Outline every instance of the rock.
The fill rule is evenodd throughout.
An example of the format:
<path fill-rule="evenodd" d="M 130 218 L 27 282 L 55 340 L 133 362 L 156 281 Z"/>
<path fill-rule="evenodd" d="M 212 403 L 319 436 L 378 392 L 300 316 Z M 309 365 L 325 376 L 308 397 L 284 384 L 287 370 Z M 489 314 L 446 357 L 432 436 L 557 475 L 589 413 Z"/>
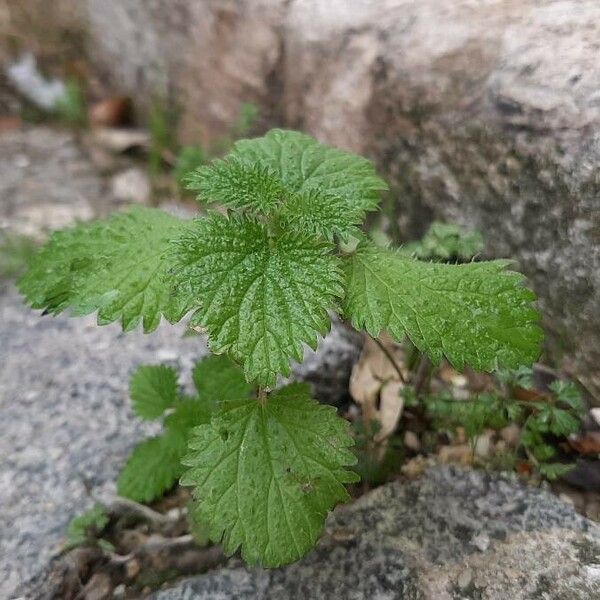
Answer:
<path fill-rule="evenodd" d="M 437 466 L 429 470 L 422 479 L 404 484 L 395 482 L 377 489 L 350 505 L 338 508 L 328 520 L 325 534 L 316 549 L 299 562 L 281 569 L 265 570 L 236 566 L 179 582 L 171 589 L 155 593 L 154 600 L 278 599 L 317 598 L 442 600 L 460 598 L 479 598 L 483 600 L 544 598 L 551 599 L 587 600 L 600 595 L 600 579 L 596 576 L 600 565 L 600 528 L 545 491 L 522 486 L 515 478 Z M 347 535 L 335 536 L 342 529 Z"/>
<path fill-rule="evenodd" d="M 174 93 L 185 105 L 179 123 L 184 142 L 199 143 L 199 138 L 214 139 L 223 133 L 237 116 L 243 101 L 260 104 L 266 117 L 278 112 L 279 69 L 281 65 L 281 26 L 287 0 L 260 0 L 239 2 L 235 0 L 208 0 L 204 2 L 189 0 L 173 0 L 166 5 L 158 0 L 86 0 L 91 40 L 91 56 L 102 73 L 106 74 L 117 88 L 136 99 L 145 109 Z"/>
<path fill-rule="evenodd" d="M 84 600 L 109 600 L 112 596 L 112 592 L 113 590 L 111 580 L 108 574 L 104 573 L 95 573 L 82 591 Z"/>
<path fill-rule="evenodd" d="M 404 435 L 403 443 L 406 448 L 416 453 L 420 451 L 421 447 L 421 444 L 418 436 L 415 432 L 411 431 L 406 431 Z"/>
<path fill-rule="evenodd" d="M 26 2 L 14 2 L 10 0 L 0 0 L 0 26 L 2 30 L 2 43 L 0 43 L 0 66 L 5 68 L 17 57 L 31 51 L 39 58 L 45 69 L 55 72 L 60 71 L 60 67 L 82 60 L 84 53 L 85 7 L 81 0 L 54 0 L 51 5 L 43 0 L 30 0 Z"/>
<path fill-rule="evenodd" d="M 492 439 L 495 435 L 495 432 L 492 430 L 486 430 L 476 438 L 474 451 L 476 456 L 483 459 L 486 459 L 490 457 L 493 451 L 493 443 Z"/>
<path fill-rule="evenodd" d="M 326 142 L 370 155 L 392 184 L 394 194 L 384 210 L 392 235 L 408 238 L 420 236 L 434 217 L 483 232 L 488 256 L 515 257 L 539 295 L 549 335 L 548 349 L 600 397 L 600 224 L 598 168 L 600 164 L 600 97 L 597 86 L 600 75 L 596 44 L 600 36 L 600 5 L 594 0 L 535 1 L 405 0 L 302 0 L 222 0 L 162 2 L 87 0 L 91 32 L 91 56 L 124 92 L 145 100 L 157 93 L 176 98 L 182 111 L 181 128 L 184 137 L 219 137 L 232 122 L 242 100 L 260 104 L 265 122 L 305 129 Z"/>
<path fill-rule="evenodd" d="M 207 352 L 203 337 L 183 337 L 185 327 L 165 325 L 148 337 L 137 331 L 124 335 L 116 324 L 97 328 L 94 318 L 43 317 L 23 305 L 16 292 L 10 290 L 0 297 L 0 472 L 0 598 L 12 598 L 18 585 L 35 575 L 60 548 L 69 520 L 94 503 L 90 494 L 99 497 L 114 492 L 117 475 L 133 445 L 156 430 L 155 424 L 144 423 L 133 416 L 128 399 L 128 378 L 139 364 L 156 364 L 158 353 L 165 352 L 176 358 L 170 362 L 182 372 L 184 384 L 190 384 L 192 364 Z"/>
<path fill-rule="evenodd" d="M 521 428 L 517 423 L 512 423 L 500 430 L 500 435 L 503 441 L 509 446 L 513 448 L 516 447 L 519 442 L 521 435 Z"/>
<path fill-rule="evenodd" d="M 305 349 L 304 362 L 294 365 L 292 369 L 293 374 L 291 379 L 308 382 L 312 386 L 314 398 L 324 403 L 340 407 L 350 402 L 349 381 L 353 366 L 358 359 L 362 345 L 362 336 L 354 330 L 334 318 L 330 333 L 321 340 L 316 352 L 309 348 Z"/>
<path fill-rule="evenodd" d="M 110 202 L 102 192 L 101 181 L 85 155 L 77 145 L 71 133 L 41 127 L 7 132 L 0 135 L 0 228 L 6 228 L 15 233 L 42 239 L 51 230 L 68 226 L 77 221 L 87 220 L 98 214 L 106 213 Z"/>
<path fill-rule="evenodd" d="M 30 102 L 39 109 L 50 113 L 56 111 L 61 101 L 66 96 L 66 87 L 63 81 L 56 79 L 47 79 L 43 76 L 38 68 L 36 58 L 30 53 L 24 55 L 17 61 L 9 66 L 6 70 L 5 75 L 14 88 Z"/>
<path fill-rule="evenodd" d="M 151 195 L 151 185 L 148 175 L 141 169 L 133 167 L 121 172 L 113 176 L 111 183 L 112 194 L 117 201 L 125 203 L 137 203 L 146 204 L 150 201 Z"/>
<path fill-rule="evenodd" d="M 151 137 L 149 133 L 143 130 L 128 128 L 102 128 L 91 131 L 89 143 L 95 144 L 107 151 L 113 153 L 124 153 L 136 149 L 148 149 L 151 144 Z"/>

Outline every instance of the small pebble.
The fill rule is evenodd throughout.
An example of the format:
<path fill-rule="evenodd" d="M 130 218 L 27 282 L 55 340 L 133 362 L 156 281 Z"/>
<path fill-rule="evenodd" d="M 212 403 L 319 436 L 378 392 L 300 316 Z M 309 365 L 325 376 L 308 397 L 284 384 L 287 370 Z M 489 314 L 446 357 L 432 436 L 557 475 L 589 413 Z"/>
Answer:
<path fill-rule="evenodd" d="M 135 559 L 131 559 L 126 564 L 126 575 L 128 579 L 134 579 L 139 573 L 141 568 L 139 562 Z"/>
<path fill-rule="evenodd" d="M 421 446 L 419 438 L 416 433 L 410 431 L 406 431 L 404 435 L 404 443 L 405 447 L 415 452 L 419 452 Z"/>
<path fill-rule="evenodd" d="M 489 536 L 485 533 L 480 533 L 471 540 L 471 543 L 481 552 L 485 552 L 489 548 L 490 542 Z"/>

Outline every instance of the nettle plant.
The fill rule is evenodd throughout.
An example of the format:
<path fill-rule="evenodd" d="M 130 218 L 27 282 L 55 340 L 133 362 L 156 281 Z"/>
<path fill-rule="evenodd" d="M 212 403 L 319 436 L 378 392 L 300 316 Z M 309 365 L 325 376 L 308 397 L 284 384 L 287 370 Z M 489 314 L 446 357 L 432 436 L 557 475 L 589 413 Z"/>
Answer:
<path fill-rule="evenodd" d="M 216 409 L 190 434 L 182 484 L 194 487 L 198 518 L 209 524 L 211 538 L 222 543 L 227 554 L 240 549 L 245 561 L 271 567 L 297 560 L 316 543 L 330 508 L 349 499 L 345 485 L 357 481 L 348 425 L 332 408 L 313 401 L 307 385 L 293 384 L 276 389 L 278 375 L 289 376 L 291 361 L 301 361 L 305 344 L 315 349 L 320 335 L 328 333 L 332 311 L 373 337 L 385 330 L 398 342 L 407 338 L 436 364 L 445 356 L 458 369 L 468 365 L 481 371 L 515 367 L 535 361 L 542 335 L 531 292 L 522 285 L 523 276 L 507 270 L 508 260 L 455 265 L 423 262 L 391 248 L 376 247 L 358 229 L 367 212 L 375 210 L 386 185 L 366 159 L 325 145 L 294 131 L 272 130 L 262 138 L 238 141 L 227 156 L 195 171 L 187 183 L 208 207 L 206 215 L 191 221 L 178 218 L 157 209 L 138 207 L 103 220 L 54 233 L 20 281 L 20 289 L 32 306 L 54 315 L 68 308 L 76 316 L 98 311 L 99 325 L 119 320 L 126 332 L 141 323 L 147 333 L 157 328 L 162 316 L 173 324 L 192 312 L 191 325 L 205 330 L 213 353 L 224 354 L 242 367 L 247 381 L 257 390 L 252 398 L 215 397 Z"/>

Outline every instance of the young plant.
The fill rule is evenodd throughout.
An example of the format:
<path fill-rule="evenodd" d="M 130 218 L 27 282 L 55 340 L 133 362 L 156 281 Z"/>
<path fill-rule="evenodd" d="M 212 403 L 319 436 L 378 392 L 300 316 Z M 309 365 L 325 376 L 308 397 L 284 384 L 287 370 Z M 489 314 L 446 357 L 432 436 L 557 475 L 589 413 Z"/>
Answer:
<path fill-rule="evenodd" d="M 197 170 L 189 182 L 203 203 L 222 206 L 224 213 L 209 209 L 207 216 L 188 222 L 152 208 L 134 207 L 129 212 L 53 234 L 20 281 L 20 289 L 32 306 L 54 315 L 69 308 L 77 316 L 97 311 L 99 325 L 119 320 L 126 332 L 140 324 L 147 333 L 158 326 L 162 315 L 173 324 L 191 312 L 191 324 L 206 331 L 213 353 L 226 354 L 243 368 L 247 380 L 259 389 L 256 397 L 219 402 L 209 421 L 194 428 L 182 482 L 194 488 L 199 519 L 210 524 L 210 538 L 222 542 L 227 554 L 240 549 L 245 561 L 271 567 L 297 560 L 315 544 L 329 509 L 349 498 L 345 485 L 358 479 L 350 468 L 356 461 L 347 422 L 337 416 L 334 409 L 312 400 L 308 385 L 294 384 L 275 390 L 278 376 L 289 376 L 291 360 L 301 361 L 305 343 L 314 348 L 330 326 L 330 311 L 337 311 L 355 326 L 376 337 L 384 329 L 397 341 L 407 337 L 436 363 L 445 356 L 457 369 L 469 364 L 479 370 L 513 367 L 536 360 L 542 334 L 531 302 L 535 296 L 522 285 L 523 276 L 507 270 L 508 260 L 454 265 L 423 262 L 368 242 L 359 228 L 367 212 L 376 209 L 385 184 L 367 159 L 320 144 L 311 137 L 293 131 L 273 130 L 262 138 L 238 141 L 227 156 Z M 353 237 L 359 244 L 339 244 Z"/>
<path fill-rule="evenodd" d="M 465 231 L 453 224 L 434 221 L 421 240 L 404 245 L 401 250 L 407 254 L 423 260 L 433 260 L 437 262 L 469 262 L 484 249 L 484 243 L 482 235 L 476 231 Z"/>
<path fill-rule="evenodd" d="M 137 444 L 118 477 L 117 488 L 119 495 L 140 502 L 151 502 L 158 499 L 178 481 L 184 471 L 181 461 L 187 452 L 187 445 L 193 428 L 199 425 L 209 423 L 216 402 L 248 398 L 254 390 L 246 381 L 241 370 L 224 356 L 212 356 L 197 364 L 192 373 L 197 392 L 196 397 L 187 397 L 181 394 L 177 385 L 177 373 L 173 368 L 162 365 L 139 367 L 130 379 L 130 395 L 136 415 L 145 420 L 162 419 L 164 431 L 161 435 L 150 438 Z"/>
<path fill-rule="evenodd" d="M 517 424 L 521 431 L 519 443 L 515 450 L 514 463 L 519 452 L 532 470 L 552 481 L 570 470 L 574 465 L 557 462 L 555 446 L 548 442 L 548 437 L 566 438 L 580 430 L 584 412 L 584 403 L 580 392 L 573 382 L 558 380 L 549 385 L 551 394 L 542 396 L 537 400 L 519 400 L 509 393 L 484 392 L 466 401 L 455 400 L 449 391 L 423 397 L 423 402 L 426 414 L 432 419 L 434 428 L 440 430 L 461 425 L 474 448 L 477 438 L 487 430 L 499 430 L 512 423 Z M 501 382 L 528 388 L 534 387 L 532 370 L 521 368 L 513 372 L 505 371 L 498 374 Z M 418 400 L 409 394 L 408 400 L 411 405 L 418 405 Z"/>
<path fill-rule="evenodd" d="M 67 534 L 66 549 L 69 549 L 80 546 L 98 546 L 105 551 L 109 551 L 113 550 L 113 546 L 107 541 L 101 538 L 102 534 L 109 522 L 109 518 L 103 506 L 99 504 L 95 504 L 92 508 L 73 518 L 70 522 L 67 528 Z"/>

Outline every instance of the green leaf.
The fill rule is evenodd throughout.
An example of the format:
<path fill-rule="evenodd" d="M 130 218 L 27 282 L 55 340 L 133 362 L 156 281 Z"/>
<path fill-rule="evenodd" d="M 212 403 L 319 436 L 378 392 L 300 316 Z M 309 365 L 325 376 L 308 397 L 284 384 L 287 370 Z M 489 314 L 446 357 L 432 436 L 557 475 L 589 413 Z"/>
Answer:
<path fill-rule="evenodd" d="M 480 233 L 473 231 L 464 231 L 456 225 L 434 221 L 421 241 L 407 244 L 400 249 L 402 253 L 424 260 L 449 261 L 469 261 L 484 249 L 484 242 Z"/>
<path fill-rule="evenodd" d="M 165 435 L 144 440 L 136 446 L 127 461 L 119 476 L 117 483 L 118 495 L 140 502 L 150 502 L 160 497 L 174 485 L 183 472 L 181 461 L 186 451 L 185 438 L 179 435 Z"/>
<path fill-rule="evenodd" d="M 160 417 L 168 408 L 173 407 L 177 399 L 177 373 L 173 368 L 163 365 L 154 366 L 140 366 L 130 379 L 129 391 L 133 404 L 134 412 L 141 418 L 151 420 Z"/>
<path fill-rule="evenodd" d="M 32 306 L 56 314 L 70 307 L 75 315 L 80 315 L 98 311 L 98 324 L 106 324 L 120 319 L 124 330 L 132 330 L 141 321 L 146 332 L 158 327 L 162 313 L 171 323 L 180 320 L 188 310 L 171 292 L 168 282 L 168 272 L 172 262 L 168 254 L 170 239 L 179 235 L 190 224 L 159 210 L 142 207 L 135 207 L 126 213 L 119 213 L 106 220 L 98 221 L 54 233 L 31 262 L 29 269 L 19 282 L 19 288 Z"/>
<path fill-rule="evenodd" d="M 539 420 L 533 418 L 527 420 L 523 429 L 520 440 L 523 446 L 529 450 L 538 461 L 546 461 L 553 457 L 556 452 L 553 446 L 546 443 L 543 435 L 547 430 L 544 424 L 539 422 Z"/>
<path fill-rule="evenodd" d="M 97 543 L 101 550 L 102 550 L 106 553 L 113 552 L 115 552 L 115 546 L 111 543 L 109 541 L 102 539 L 98 539 Z"/>
<path fill-rule="evenodd" d="M 362 221 L 365 212 L 376 208 L 381 191 L 387 189 L 386 184 L 377 176 L 371 163 L 364 158 L 320 144 L 309 136 L 292 131 L 272 130 L 262 138 L 239 141 L 225 160 L 214 161 L 211 165 L 198 169 L 188 177 L 189 188 L 199 191 L 199 199 L 206 202 L 215 202 L 230 208 L 249 211 L 253 215 L 276 215 L 285 224 L 306 232 L 332 239 L 333 234 L 350 237 Z"/>
<path fill-rule="evenodd" d="M 550 425 L 550 431 L 554 434 L 560 436 L 566 436 L 578 432 L 581 426 L 579 419 L 566 410 L 556 408 L 552 408 L 551 414 L 552 413 Z"/>
<path fill-rule="evenodd" d="M 247 379 L 263 386 L 273 386 L 279 373 L 290 374 L 290 359 L 302 360 L 304 343 L 316 348 L 318 334 L 323 334 L 331 327 L 327 310 L 334 307 L 335 297 L 342 296 L 340 260 L 331 254 L 332 246 L 309 236 L 287 232 L 273 233 L 263 223 L 244 217 L 211 214 L 208 218 L 194 221 L 194 227 L 175 243 L 178 262 L 176 275 L 178 282 L 177 291 L 190 305 L 194 303 L 198 309 L 193 321 L 207 330 L 211 349 L 217 354 L 228 353 L 235 361 L 243 363 Z"/>
<path fill-rule="evenodd" d="M 187 179 L 188 189 L 199 191 L 199 198 L 206 202 L 215 202 L 227 207 L 241 210 L 248 209 L 258 213 L 271 213 L 275 207 L 279 206 L 286 195 L 286 191 L 282 183 L 269 169 L 258 164 L 248 164 L 241 161 L 234 156 L 226 160 L 215 160 L 209 165 L 201 167 L 190 174 Z"/>
<path fill-rule="evenodd" d="M 335 233 L 347 240 L 350 236 L 359 234 L 358 226 L 363 221 L 364 213 L 356 208 L 348 207 L 346 199 L 322 191 L 308 190 L 301 193 L 289 195 L 281 212 L 281 217 L 286 226 L 294 229 L 326 238 L 332 240 Z"/>
<path fill-rule="evenodd" d="M 575 464 L 551 463 L 543 463 L 538 466 L 538 469 L 541 475 L 545 476 L 548 480 L 552 481 L 556 479 L 565 475 L 574 468 Z"/>
<path fill-rule="evenodd" d="M 183 398 L 178 402 L 174 411 L 165 418 L 164 424 L 168 432 L 185 436 L 187 440 L 193 428 L 201 424 L 209 422 L 213 408 L 213 401 L 203 398 Z"/>
<path fill-rule="evenodd" d="M 156 500 L 173 487 L 184 471 L 181 461 L 187 450 L 188 441 L 194 427 L 209 422 L 211 415 L 211 407 L 209 402 L 194 398 L 185 398 L 178 401 L 174 409 L 165 419 L 164 423 L 166 431 L 162 435 L 142 441 L 133 450 L 118 478 L 117 487 L 119 495 L 140 502 L 150 502 Z"/>
<path fill-rule="evenodd" d="M 242 370 L 225 355 L 207 357 L 195 365 L 192 376 L 199 397 L 213 404 L 219 401 L 238 400 L 247 398 L 253 391 L 253 386 L 247 383 Z"/>
<path fill-rule="evenodd" d="M 348 422 L 336 416 L 334 409 L 317 403 L 309 397 L 308 386 L 294 384 L 271 394 L 265 404 L 252 400 L 223 403 L 209 424 L 197 428 L 190 442 L 191 453 L 183 461 L 191 468 L 182 479 L 182 484 L 193 486 L 198 505 L 197 512 L 200 518 L 210 524 L 210 536 L 215 541 L 222 541 L 225 553 L 232 554 L 240 547 L 245 562 L 271 567 L 293 562 L 310 550 L 319 536 L 327 513 L 336 503 L 346 501 L 349 497 L 344 485 L 358 478 L 345 468 L 357 462 L 349 448 L 354 443 L 348 433 Z"/>
<path fill-rule="evenodd" d="M 73 547 L 88 543 L 100 535 L 108 523 L 109 519 L 103 506 L 97 503 L 90 509 L 71 520 L 67 528 L 67 547 Z"/>
<path fill-rule="evenodd" d="M 585 409 L 585 405 L 580 391 L 574 383 L 570 381 L 556 380 L 550 384 L 549 388 L 557 398 L 559 400 L 577 412 L 582 413 Z"/>
<path fill-rule="evenodd" d="M 321 144 L 310 136 L 293 131 L 274 129 L 261 138 L 237 141 L 232 153 L 235 157 L 248 163 L 260 165 L 270 170 L 279 177 L 285 187 L 300 192 L 320 190 L 344 199 L 348 209 L 358 209 L 363 212 L 373 210 L 377 207 L 380 199 L 380 192 L 387 189 L 386 183 L 378 177 L 371 162 L 360 156 Z"/>
<path fill-rule="evenodd" d="M 535 389 L 534 376 L 533 369 L 529 366 L 521 366 L 514 370 L 508 372 L 512 374 L 512 377 L 509 382 L 514 386 L 521 387 L 527 389 Z"/>
<path fill-rule="evenodd" d="M 206 547 L 210 542 L 210 527 L 208 523 L 206 523 L 198 513 L 197 501 L 193 499 L 187 505 L 188 524 L 189 522 L 190 531 L 195 543 L 200 547 Z"/>
<path fill-rule="evenodd" d="M 508 262 L 499 261 L 452 265 L 421 262 L 404 256 L 397 252 L 363 244 L 346 262 L 347 294 L 343 304 L 344 313 L 356 328 L 366 328 L 371 335 L 377 336 L 383 329 L 400 342 L 406 334 L 415 346 L 438 364 L 444 355 L 456 368 L 461 369 L 467 364 L 478 370 L 492 371 L 500 366 L 511 367 L 533 362 L 538 356 L 542 332 L 537 324 L 538 314 L 531 306 L 534 296 L 532 292 L 522 286 L 522 275 L 504 270 Z"/>

